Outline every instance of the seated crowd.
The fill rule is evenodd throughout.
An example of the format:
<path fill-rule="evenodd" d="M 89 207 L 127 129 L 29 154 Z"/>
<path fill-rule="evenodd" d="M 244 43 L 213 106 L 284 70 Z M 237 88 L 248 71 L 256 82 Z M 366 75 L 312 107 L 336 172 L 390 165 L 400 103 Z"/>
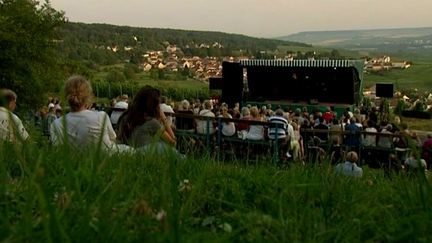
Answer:
<path fill-rule="evenodd" d="M 348 167 L 354 168 L 355 176 L 361 176 L 361 172 L 355 163 L 371 159 L 366 151 L 375 148 L 389 149 L 386 159 L 395 152 L 396 158 L 413 166 L 415 158 L 410 152 L 410 147 L 415 146 L 422 151 L 419 155 L 423 159 L 416 164 L 430 166 L 432 141 L 431 134 L 423 144 L 419 138 L 397 119 L 393 123 L 385 122 L 378 123 L 378 109 L 367 111 L 356 109 L 352 113 L 348 108 L 339 120 L 337 115 L 330 107 L 323 112 L 318 110 L 310 114 L 307 108 L 291 110 L 278 107 L 273 111 L 270 105 L 260 107 L 249 105 L 240 108 L 239 103 L 230 108 L 226 103 L 219 104 L 208 99 L 202 102 L 198 100 L 192 101 L 184 100 L 176 104 L 169 104 L 168 99 L 160 94 L 159 90 L 148 86 L 143 87 L 131 100 L 126 96 L 119 97 L 119 101 L 113 101 L 109 112 L 98 111 L 97 106 L 91 105 L 92 91 L 90 82 L 80 76 L 73 76 L 66 81 L 64 92 L 70 111 L 62 116 L 59 101 L 54 105 L 49 104 L 47 110 L 43 111 L 43 131 L 54 145 L 67 144 L 77 149 L 91 148 L 96 145 L 107 151 L 145 151 L 152 145 L 156 144 L 158 151 L 175 150 L 177 143 L 176 135 L 181 131 L 201 135 L 211 136 L 211 142 L 215 142 L 217 137 L 222 137 L 221 141 L 242 141 L 267 142 L 272 145 L 276 144 L 280 160 L 304 161 L 312 156 L 314 150 L 316 161 L 320 162 L 326 154 L 334 164 L 344 162 L 346 157 L 348 162 L 338 167 L 342 174 L 347 174 Z M 1 91 L 0 116 L 0 140 L 8 141 L 26 140 L 29 136 L 20 119 L 12 113 L 16 105 L 17 96 L 13 91 L 4 89 Z M 56 110 L 61 112 L 56 115 Z"/>

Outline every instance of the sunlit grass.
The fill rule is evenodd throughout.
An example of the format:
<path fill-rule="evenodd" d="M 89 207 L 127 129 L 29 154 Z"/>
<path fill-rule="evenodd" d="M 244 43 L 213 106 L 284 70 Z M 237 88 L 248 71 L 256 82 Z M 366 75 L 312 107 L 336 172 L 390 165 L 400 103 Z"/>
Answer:
<path fill-rule="evenodd" d="M 180 160 L 174 155 L 108 155 L 101 153 L 72 151 L 67 148 L 55 148 L 38 143 L 21 146 L 6 144 L 0 148 L 1 201 L 0 240 L 12 242 L 62 242 L 66 241 L 87 242 L 155 242 L 177 241 L 196 242 L 205 241 L 217 242 L 236 241 L 240 242 L 343 241 L 348 242 L 371 241 L 431 241 L 432 193 L 430 184 L 424 176 L 412 177 L 404 175 L 394 175 L 390 178 L 384 176 L 383 171 L 364 168 L 364 178 L 353 179 L 334 176 L 332 166 L 305 166 L 294 164 L 285 169 L 274 166 L 270 160 L 253 165 L 247 165 L 242 161 L 222 162 L 213 160 L 211 156 L 196 156 Z"/>

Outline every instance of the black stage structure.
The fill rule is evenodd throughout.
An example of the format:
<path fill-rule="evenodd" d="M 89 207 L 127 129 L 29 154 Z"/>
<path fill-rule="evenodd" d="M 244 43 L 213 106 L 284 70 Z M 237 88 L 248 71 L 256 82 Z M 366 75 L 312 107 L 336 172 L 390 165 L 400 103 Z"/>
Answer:
<path fill-rule="evenodd" d="M 363 78 L 364 61 L 360 60 L 277 60 L 250 59 L 237 62 L 222 62 L 222 78 L 210 80 L 210 88 L 222 89 L 221 101 L 226 103 L 231 106 L 237 102 L 242 104 L 249 103 L 259 103 L 285 105 L 314 106 L 319 105 L 324 106 L 349 106 L 357 104 L 361 101 Z"/>

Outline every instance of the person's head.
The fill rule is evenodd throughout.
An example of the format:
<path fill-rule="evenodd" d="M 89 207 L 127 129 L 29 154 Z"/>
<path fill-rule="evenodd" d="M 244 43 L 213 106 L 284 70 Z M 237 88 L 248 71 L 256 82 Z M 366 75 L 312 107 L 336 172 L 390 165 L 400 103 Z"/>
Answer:
<path fill-rule="evenodd" d="M 143 118 L 155 118 L 160 119 L 160 98 L 161 98 L 159 90 L 147 85 L 140 89 L 133 99 L 130 105 L 130 111 L 133 115 L 137 115 Z"/>
<path fill-rule="evenodd" d="M 228 112 L 228 107 L 226 106 L 221 106 L 220 110 L 222 115 L 227 116 Z"/>
<path fill-rule="evenodd" d="M 126 102 L 128 102 L 128 95 L 126 94 L 124 94 L 120 96 L 120 100 Z"/>
<path fill-rule="evenodd" d="M 358 161 L 358 156 L 356 152 L 355 151 L 351 151 L 349 152 L 348 152 L 346 157 L 348 162 L 354 163 Z"/>
<path fill-rule="evenodd" d="M 392 131 L 393 130 L 393 126 L 391 124 L 387 124 L 385 128 L 387 131 Z"/>
<path fill-rule="evenodd" d="M 167 103 L 168 99 L 166 96 L 161 96 L 160 99 L 160 103 Z"/>
<path fill-rule="evenodd" d="M 283 116 L 284 114 L 283 110 L 282 109 L 278 109 L 275 111 L 275 115 L 278 116 Z"/>
<path fill-rule="evenodd" d="M 395 116 L 394 119 L 394 124 L 399 125 L 401 124 L 401 120 L 399 116 Z"/>
<path fill-rule="evenodd" d="M 204 103 L 204 109 L 211 110 L 212 108 L 212 104 L 210 100 L 205 100 Z"/>
<path fill-rule="evenodd" d="M 122 114 L 122 116 L 119 120 L 119 136 L 121 140 L 125 140 L 129 139 L 132 134 L 133 130 L 138 126 L 142 125 L 148 120 L 152 118 L 159 119 L 161 115 L 160 106 L 160 92 L 159 90 L 147 85 L 140 89 L 133 99 L 127 110 Z"/>
<path fill-rule="evenodd" d="M 181 101 L 181 106 L 184 111 L 189 110 L 190 105 L 188 101 L 189 100 L 184 99 L 186 100 Z"/>
<path fill-rule="evenodd" d="M 253 118 L 255 118 L 259 117 L 259 111 L 257 106 L 252 106 L 250 109 L 250 113 Z"/>
<path fill-rule="evenodd" d="M 16 104 L 17 96 L 15 92 L 9 89 L 0 89 L 0 106 L 8 109 L 12 111 L 16 108 Z"/>
<path fill-rule="evenodd" d="M 86 108 L 89 103 L 92 97 L 92 89 L 89 81 L 84 78 L 85 77 L 79 76 L 71 76 L 66 82 L 64 92 L 65 90 L 66 100 L 68 101 L 70 108 L 72 112 L 79 111 Z"/>
<path fill-rule="evenodd" d="M 245 106 L 245 108 L 244 106 L 241 110 L 241 113 L 243 117 L 251 115 L 250 114 L 250 109 L 249 108 Z"/>

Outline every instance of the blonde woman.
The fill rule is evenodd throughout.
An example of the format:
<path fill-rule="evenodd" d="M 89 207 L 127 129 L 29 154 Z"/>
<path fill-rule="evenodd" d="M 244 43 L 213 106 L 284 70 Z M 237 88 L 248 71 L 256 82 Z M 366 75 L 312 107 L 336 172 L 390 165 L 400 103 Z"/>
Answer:
<path fill-rule="evenodd" d="M 264 126 L 262 125 L 250 125 L 249 128 L 248 132 L 246 136 L 246 139 L 251 140 L 263 140 L 264 138 L 264 131 L 265 133 Z M 254 106 L 250 108 L 250 110 L 251 120 L 256 121 L 263 121 L 262 117 L 260 116 L 258 108 L 255 106 Z"/>
<path fill-rule="evenodd" d="M 221 131 L 224 136 L 232 136 L 235 134 L 236 130 L 234 122 L 222 122 L 222 131 Z M 222 106 L 221 109 L 221 115 L 218 116 L 220 117 L 232 119 L 231 113 L 230 115 L 228 112 L 228 107 L 226 106 Z"/>
<path fill-rule="evenodd" d="M 66 143 L 72 147 L 80 149 L 85 149 L 94 148 L 94 146 L 101 146 L 102 149 L 108 150 L 112 149 L 115 144 L 116 135 L 111 124 L 109 117 L 105 112 L 92 111 L 87 109 L 89 107 L 92 96 L 92 89 L 89 81 L 81 76 L 72 76 L 66 81 L 64 90 L 65 92 L 66 99 L 70 107 L 70 112 L 55 121 L 51 124 L 50 134 L 52 143 L 56 145 Z"/>

